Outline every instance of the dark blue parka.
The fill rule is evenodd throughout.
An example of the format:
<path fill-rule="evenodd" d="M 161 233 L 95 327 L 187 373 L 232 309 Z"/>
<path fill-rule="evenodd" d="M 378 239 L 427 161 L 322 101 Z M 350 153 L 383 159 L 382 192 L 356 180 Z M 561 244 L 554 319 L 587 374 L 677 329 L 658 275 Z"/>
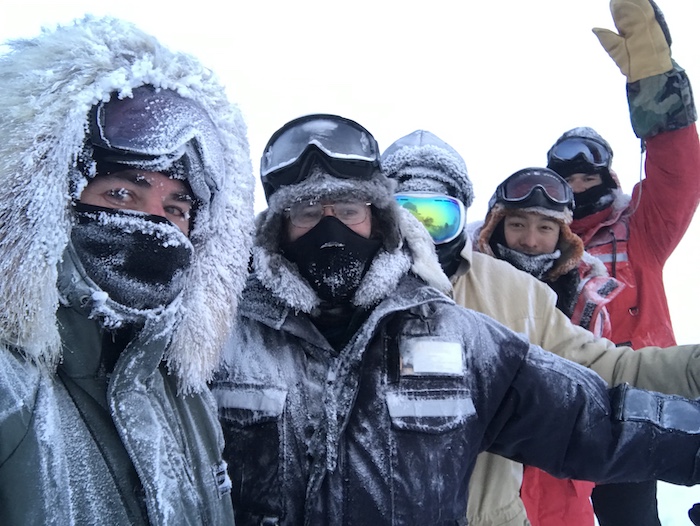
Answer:
<path fill-rule="evenodd" d="M 542 350 L 493 320 L 460 307 L 410 271 L 422 268 L 418 260 L 426 256 L 420 241 L 404 238 L 403 248 L 379 254 L 362 284 L 383 296 L 347 345 L 338 352 L 329 345 L 290 291 L 299 290 L 293 271 L 279 281 L 269 271 L 284 262 L 262 247 L 256 247 L 257 270 L 243 295 L 237 328 L 226 348 L 226 363 L 213 387 L 224 431 L 237 525 L 420 525 L 465 524 L 468 480 L 478 453 L 486 449 L 543 468 L 562 476 L 610 481 L 656 479 L 688 484 L 700 478 L 696 455 L 700 444 L 700 404 L 623 387 L 609 393 L 603 381 L 593 372 Z M 410 219 L 402 215 L 404 237 L 410 228 Z"/>

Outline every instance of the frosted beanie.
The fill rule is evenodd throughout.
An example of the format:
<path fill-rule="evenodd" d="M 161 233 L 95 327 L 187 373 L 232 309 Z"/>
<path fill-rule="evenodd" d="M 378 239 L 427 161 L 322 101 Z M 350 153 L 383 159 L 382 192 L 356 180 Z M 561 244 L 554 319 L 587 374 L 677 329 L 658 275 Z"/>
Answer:
<path fill-rule="evenodd" d="M 410 191 L 447 193 L 461 201 L 468 208 L 473 201 L 473 185 L 469 178 L 465 162 L 456 150 L 431 132 L 423 130 L 417 130 L 396 141 L 383 152 L 381 160 L 382 169 L 386 176 L 397 181 L 397 192 Z"/>

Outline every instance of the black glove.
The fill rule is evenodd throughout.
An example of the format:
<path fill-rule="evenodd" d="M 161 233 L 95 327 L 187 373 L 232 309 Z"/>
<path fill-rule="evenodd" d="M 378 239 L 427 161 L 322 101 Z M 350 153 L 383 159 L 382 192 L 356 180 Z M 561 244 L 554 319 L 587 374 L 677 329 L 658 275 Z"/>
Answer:
<path fill-rule="evenodd" d="M 693 524 L 697 526 L 700 526 L 700 503 L 696 503 L 688 512 L 688 515 Z"/>

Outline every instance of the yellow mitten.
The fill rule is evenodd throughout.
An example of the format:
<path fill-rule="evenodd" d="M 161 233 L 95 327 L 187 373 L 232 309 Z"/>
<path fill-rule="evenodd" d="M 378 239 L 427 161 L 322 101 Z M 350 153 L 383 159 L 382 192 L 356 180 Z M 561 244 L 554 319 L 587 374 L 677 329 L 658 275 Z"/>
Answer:
<path fill-rule="evenodd" d="M 650 0 L 611 0 L 610 7 L 614 22 L 619 34 L 604 28 L 594 28 L 593 30 L 602 45 L 627 78 L 629 83 L 673 70 L 670 47 L 671 40 L 662 13 Z"/>

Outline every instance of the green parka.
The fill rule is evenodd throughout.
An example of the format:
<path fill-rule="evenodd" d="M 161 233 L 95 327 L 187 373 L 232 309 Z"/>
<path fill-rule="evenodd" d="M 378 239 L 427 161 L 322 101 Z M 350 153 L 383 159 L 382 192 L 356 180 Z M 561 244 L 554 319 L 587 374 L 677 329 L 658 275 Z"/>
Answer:
<path fill-rule="evenodd" d="M 246 278 L 253 217 L 253 179 L 245 126 L 239 109 L 229 102 L 224 89 L 210 70 L 188 54 L 173 52 L 128 23 L 116 19 L 88 17 L 31 39 L 11 42 L 0 60 L 0 227 L 0 521 L 1 525 L 233 525 L 230 484 L 222 458 L 223 438 L 207 384 L 236 315 L 238 299 Z M 183 139 L 167 126 L 155 127 L 154 156 L 171 160 L 187 148 L 197 152 L 201 164 L 190 164 L 183 174 L 195 197 L 196 207 L 189 234 L 192 251 L 191 265 L 182 269 L 182 288 L 171 303 L 139 311 L 114 301 L 87 276 L 70 240 L 76 220 L 73 205 L 92 176 L 84 153 L 90 108 L 113 97 L 127 98 L 143 85 L 170 91 L 191 102 L 192 112 L 162 113 L 190 134 Z M 158 152 L 159 145 L 173 149 Z"/>

